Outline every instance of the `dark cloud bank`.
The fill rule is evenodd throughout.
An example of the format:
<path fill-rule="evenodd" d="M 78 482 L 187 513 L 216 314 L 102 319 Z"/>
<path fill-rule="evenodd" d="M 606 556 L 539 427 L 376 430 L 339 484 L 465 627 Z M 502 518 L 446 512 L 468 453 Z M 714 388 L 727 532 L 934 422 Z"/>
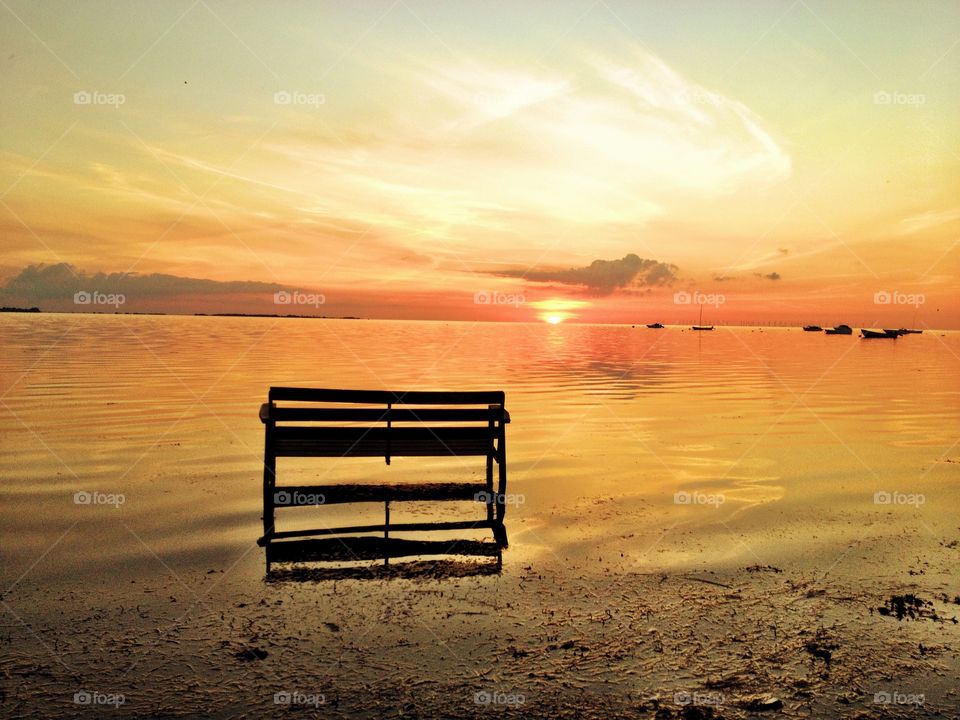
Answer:
<path fill-rule="evenodd" d="M 72 299 L 75 293 L 82 291 L 123 294 L 131 298 L 156 298 L 183 295 L 206 295 L 240 293 L 272 293 L 286 288 L 282 285 L 253 281 L 220 281 L 184 277 L 166 274 L 110 273 L 88 274 L 67 263 L 52 265 L 31 265 L 12 278 L 1 288 L 3 292 L 35 302 L 45 300 Z"/>
<path fill-rule="evenodd" d="M 522 279 L 533 282 L 554 282 L 564 284 L 585 286 L 590 290 L 599 294 L 608 294 L 617 289 L 632 286 L 653 286 L 668 285 L 676 279 L 677 266 L 650 259 L 645 259 L 631 253 L 618 260 L 596 260 L 586 267 L 562 269 L 514 269 L 491 271 L 491 274 L 503 277 Z"/>

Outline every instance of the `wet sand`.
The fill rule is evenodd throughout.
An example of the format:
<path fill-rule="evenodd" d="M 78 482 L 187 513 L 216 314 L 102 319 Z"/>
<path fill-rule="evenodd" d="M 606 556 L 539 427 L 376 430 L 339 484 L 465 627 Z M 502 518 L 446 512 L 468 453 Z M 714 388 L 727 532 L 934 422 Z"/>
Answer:
<path fill-rule="evenodd" d="M 320 574 L 307 568 L 280 573 L 274 580 L 252 584 L 234 582 L 226 568 L 163 581 L 56 591 L 18 588 L 5 597 L 23 621 L 3 625 L 5 717 L 105 717 L 110 706 L 77 706 L 73 697 L 78 691 L 123 696 L 123 717 L 486 717 L 493 713 L 519 717 L 748 717 L 758 708 L 786 717 L 957 717 L 960 658 L 960 600 L 941 591 L 956 582 L 959 552 L 956 542 L 929 554 L 915 576 L 907 568 L 899 581 L 850 582 L 833 576 L 758 565 L 726 571 L 685 573 L 635 572 L 617 556 L 594 560 L 603 571 L 552 562 L 515 568 L 509 561 L 501 575 L 459 563 L 422 563 L 370 569 L 365 579 Z M 912 593 L 932 602 L 915 618 L 879 614 L 892 594 Z"/>

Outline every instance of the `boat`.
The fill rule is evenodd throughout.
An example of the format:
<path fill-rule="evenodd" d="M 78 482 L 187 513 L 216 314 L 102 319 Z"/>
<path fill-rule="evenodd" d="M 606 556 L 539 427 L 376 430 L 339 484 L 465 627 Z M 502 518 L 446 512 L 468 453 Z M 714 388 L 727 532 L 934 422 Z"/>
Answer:
<path fill-rule="evenodd" d="M 901 330 L 897 329 L 886 329 L 882 330 L 889 336 L 898 337 L 904 334 Z"/>
<path fill-rule="evenodd" d="M 701 303 L 700 308 L 700 316 L 698 325 L 691 326 L 691 330 L 698 331 L 711 331 L 715 328 L 712 326 L 706 326 L 702 325 L 702 313 L 703 307 Z"/>
<path fill-rule="evenodd" d="M 900 335 L 895 331 L 891 333 L 885 330 L 877 330 L 861 329 L 862 336 L 866 339 L 895 339 Z"/>
<path fill-rule="evenodd" d="M 900 328 L 898 331 L 900 335 L 911 334 L 922 334 L 924 330 L 920 329 L 914 329 Z"/>
<path fill-rule="evenodd" d="M 664 328 L 664 325 L 658 322 L 657 323 L 647 324 L 646 327 L 652 329 L 660 329 Z"/>
<path fill-rule="evenodd" d="M 825 330 L 825 333 L 831 335 L 848 335 L 852 334 L 852 329 L 850 326 L 843 324 L 835 326 L 834 328 L 829 328 Z"/>
<path fill-rule="evenodd" d="M 807 332 L 819 332 L 823 331 L 823 327 L 816 325 L 806 325 L 808 326 L 803 326 L 803 330 Z"/>

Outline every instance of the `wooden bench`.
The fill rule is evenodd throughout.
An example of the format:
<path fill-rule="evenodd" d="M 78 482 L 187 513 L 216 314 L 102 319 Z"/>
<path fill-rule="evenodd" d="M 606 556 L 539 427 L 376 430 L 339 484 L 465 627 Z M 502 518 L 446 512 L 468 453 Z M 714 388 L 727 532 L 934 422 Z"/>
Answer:
<path fill-rule="evenodd" d="M 510 422 L 503 391 L 467 392 L 408 392 L 271 387 L 259 416 L 265 427 L 263 491 L 263 535 L 257 543 L 265 548 L 268 573 L 272 563 L 318 560 L 349 561 L 444 554 L 497 556 L 508 543 L 504 525 L 506 480 L 505 424 Z M 393 458 L 406 456 L 485 457 L 486 469 L 484 482 L 467 483 L 283 485 L 277 482 L 277 459 L 283 457 L 382 457 L 388 466 Z M 384 503 L 384 523 L 306 530 L 277 531 L 274 520 L 279 508 L 373 502 Z M 486 503 L 486 519 L 390 524 L 390 503 L 401 501 L 478 501 Z M 495 542 L 472 540 L 426 541 L 391 537 L 389 532 L 490 528 Z M 494 489 L 494 462 L 498 467 L 498 483 Z"/>

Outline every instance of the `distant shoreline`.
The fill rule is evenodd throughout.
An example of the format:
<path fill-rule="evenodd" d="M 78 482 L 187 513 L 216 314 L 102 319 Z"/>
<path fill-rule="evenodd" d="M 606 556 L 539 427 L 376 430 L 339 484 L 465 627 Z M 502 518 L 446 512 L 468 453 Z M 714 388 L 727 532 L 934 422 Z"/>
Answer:
<path fill-rule="evenodd" d="M 25 308 L 13 307 L 0 307 L 0 313 L 43 314 L 66 314 L 148 316 L 193 317 L 227 317 L 250 318 L 303 319 L 359 320 L 378 320 L 394 322 L 449 322 L 525 324 L 542 324 L 537 321 L 450 319 L 416 318 L 373 318 L 354 316 L 328 316 L 293 314 L 249 313 L 231 313 L 227 312 L 213 313 L 179 313 L 136 311 L 117 311 L 113 312 L 87 311 L 44 311 L 38 307 Z M 773 321 L 766 323 L 726 323 L 718 322 L 713 324 L 718 328 L 802 329 L 802 323 L 789 323 L 779 324 Z M 645 322 L 582 323 L 571 320 L 564 324 L 575 325 L 601 325 L 633 327 L 639 330 L 645 329 Z M 958 329 L 922 326 L 923 331 L 934 332 L 952 332 Z M 689 329 L 690 323 L 666 323 L 664 329 L 674 328 Z M 851 327 L 880 328 L 877 324 L 849 323 Z"/>

